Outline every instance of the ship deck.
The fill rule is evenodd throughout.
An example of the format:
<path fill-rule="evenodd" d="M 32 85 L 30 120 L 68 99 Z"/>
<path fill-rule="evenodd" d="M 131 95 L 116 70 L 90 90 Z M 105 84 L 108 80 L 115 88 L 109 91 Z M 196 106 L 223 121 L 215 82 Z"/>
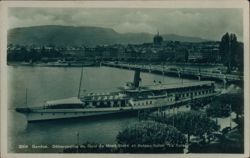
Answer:
<path fill-rule="evenodd" d="M 195 87 L 206 86 L 206 85 L 210 86 L 215 83 L 212 81 L 201 81 L 199 82 L 184 82 L 179 84 L 173 83 L 175 84 L 165 84 L 151 85 L 142 87 L 138 89 L 132 89 L 124 90 L 127 92 L 140 92 L 155 91 L 168 90 L 175 89 L 179 89 Z"/>

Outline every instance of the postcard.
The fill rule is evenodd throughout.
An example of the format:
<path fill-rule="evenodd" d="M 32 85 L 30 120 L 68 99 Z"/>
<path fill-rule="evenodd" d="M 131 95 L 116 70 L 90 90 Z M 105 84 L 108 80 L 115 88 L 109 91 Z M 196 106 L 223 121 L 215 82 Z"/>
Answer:
<path fill-rule="evenodd" d="M 1 154 L 2 158 L 17 157 L 115 157 L 136 156 L 149 157 L 153 156 L 160 157 L 249 157 L 249 6 L 248 1 L 106 1 L 10 1 L 1 3 L 1 89 Z"/>

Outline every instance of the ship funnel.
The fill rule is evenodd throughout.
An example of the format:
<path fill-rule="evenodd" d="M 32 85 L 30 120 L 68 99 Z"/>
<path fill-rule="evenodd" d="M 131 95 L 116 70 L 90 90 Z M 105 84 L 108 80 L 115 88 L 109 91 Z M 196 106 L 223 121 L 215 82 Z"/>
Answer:
<path fill-rule="evenodd" d="M 139 82 L 141 81 L 140 74 L 140 70 L 138 69 L 136 69 L 134 75 L 134 82 L 133 83 L 135 88 L 138 88 L 139 86 Z"/>

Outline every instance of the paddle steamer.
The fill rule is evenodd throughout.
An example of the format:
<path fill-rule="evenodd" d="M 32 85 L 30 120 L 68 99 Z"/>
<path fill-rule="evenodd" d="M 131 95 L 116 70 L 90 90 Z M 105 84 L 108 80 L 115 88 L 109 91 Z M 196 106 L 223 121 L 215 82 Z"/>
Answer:
<path fill-rule="evenodd" d="M 152 85 L 144 86 L 140 86 L 141 79 L 139 70 L 135 70 L 134 78 L 134 82 L 128 82 L 124 88 L 116 92 L 102 93 L 87 93 L 81 96 L 80 93 L 81 82 L 80 80 L 79 92 L 77 97 L 68 98 L 64 99 L 48 101 L 42 106 L 38 107 L 26 107 L 16 108 L 16 111 L 25 114 L 28 122 L 72 118 L 93 116 L 114 114 L 125 113 L 131 113 L 136 112 L 142 110 L 152 110 L 167 107 L 186 102 L 199 99 L 210 98 L 216 95 L 215 87 L 214 82 L 210 81 L 186 82 L 175 84 L 165 84 L 155 83 Z M 82 72 L 81 77 L 82 79 Z"/>

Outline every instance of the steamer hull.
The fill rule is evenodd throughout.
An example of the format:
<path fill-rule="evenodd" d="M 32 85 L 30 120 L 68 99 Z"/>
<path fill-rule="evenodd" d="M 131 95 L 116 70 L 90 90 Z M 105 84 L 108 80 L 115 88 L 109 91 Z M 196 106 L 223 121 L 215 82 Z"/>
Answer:
<path fill-rule="evenodd" d="M 146 106 L 130 107 L 110 108 L 102 108 L 82 109 L 44 109 L 28 110 L 25 112 L 21 112 L 25 114 L 28 122 L 33 122 L 44 121 L 53 120 L 66 119 L 75 118 L 92 117 L 96 117 L 106 115 L 124 114 L 133 115 L 137 114 L 139 110 L 155 110 L 161 107 L 166 107 L 174 104 L 174 102 L 171 102 L 167 103 L 163 106 L 151 106 L 153 105 Z"/>
<path fill-rule="evenodd" d="M 25 113 L 28 122 L 36 122 L 54 120 L 69 119 L 78 118 L 95 117 L 109 115 L 118 115 L 122 114 L 129 115 L 133 115 L 133 116 L 137 115 L 139 111 L 147 110 L 152 111 L 160 109 L 169 108 L 173 106 L 177 106 L 190 103 L 191 99 L 189 98 L 184 99 L 176 101 L 174 100 L 170 101 L 171 99 L 172 98 L 167 99 L 165 98 L 160 101 L 158 99 L 158 105 L 155 101 L 153 105 L 135 106 L 111 108 L 112 107 L 104 108 L 96 108 L 74 109 L 48 109 L 38 108 L 34 109 L 30 108 L 17 108 L 16 110 L 21 113 Z M 212 94 L 202 95 L 192 98 L 193 100 L 206 99 L 211 99 L 216 95 L 218 95 L 218 93 L 214 93 Z"/>

